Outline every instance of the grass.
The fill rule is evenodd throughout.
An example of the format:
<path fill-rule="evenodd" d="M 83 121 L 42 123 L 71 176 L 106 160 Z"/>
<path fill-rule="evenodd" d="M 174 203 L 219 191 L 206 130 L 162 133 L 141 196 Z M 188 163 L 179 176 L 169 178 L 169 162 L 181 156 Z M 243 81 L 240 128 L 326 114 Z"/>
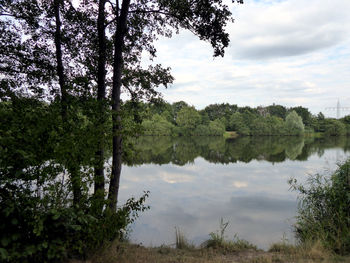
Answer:
<path fill-rule="evenodd" d="M 350 257 L 343 257 L 337 256 L 326 250 L 318 243 L 312 245 L 302 246 L 286 246 L 286 244 L 281 245 L 280 243 L 272 245 L 269 251 L 245 249 L 240 251 L 234 251 L 228 252 L 221 249 L 208 248 L 204 247 L 188 249 L 179 249 L 167 246 L 147 248 L 139 245 L 119 242 L 115 241 L 104 248 L 104 249 L 93 255 L 86 261 L 70 261 L 69 263 L 148 263 L 226 263 L 230 262 L 235 263 L 350 263 Z"/>
<path fill-rule="evenodd" d="M 205 248 L 211 248 L 215 249 L 220 250 L 225 253 L 230 252 L 235 252 L 249 250 L 257 250 L 257 247 L 254 245 L 245 240 L 241 239 L 237 236 L 237 233 L 234 237 L 233 240 L 229 240 L 225 239 L 225 231 L 229 223 L 230 222 L 224 222 L 223 218 L 221 218 L 219 228 L 220 228 L 218 231 L 209 233 L 210 239 L 204 242 L 201 246 Z"/>
<path fill-rule="evenodd" d="M 175 246 L 146 247 L 139 245 L 116 241 L 109 244 L 93 255 L 91 255 L 87 261 L 77 261 L 72 260 L 67 263 L 148 263 L 216 263 L 301 263 L 350 263 L 350 257 L 341 257 L 326 249 L 321 242 L 307 243 L 297 246 L 290 244 L 284 239 L 280 242 L 271 245 L 270 249 L 267 251 L 258 250 L 256 246 L 240 238 L 236 234 L 233 240 L 226 240 L 225 233 L 228 223 L 221 218 L 219 228 L 216 232 L 210 233 L 210 238 L 199 247 L 190 244 L 188 240 L 178 227 L 175 228 Z"/>
<path fill-rule="evenodd" d="M 350 257 L 336 255 L 333 251 L 326 249 L 322 242 L 318 241 L 312 242 L 305 242 L 300 245 L 294 245 L 290 244 L 284 239 L 280 242 L 271 245 L 269 251 L 263 251 L 247 241 L 239 238 L 236 234 L 232 240 L 225 239 L 225 232 L 229 223 L 221 219 L 218 230 L 209 234 L 210 238 L 199 247 L 196 247 L 190 243 L 180 228 L 175 227 L 175 247 L 165 246 L 147 248 L 142 246 L 118 241 L 112 242 L 97 253 L 91 256 L 88 261 L 69 261 L 69 263 L 144 263 L 148 262 L 153 263 L 173 263 L 177 262 L 184 263 L 224 263 L 228 262 L 237 263 L 339 263 L 350 263 Z"/>
<path fill-rule="evenodd" d="M 195 246 L 193 244 L 189 243 L 188 239 L 185 236 L 182 232 L 181 232 L 179 227 L 175 227 L 175 240 L 176 238 L 175 247 L 178 249 L 193 249 Z"/>

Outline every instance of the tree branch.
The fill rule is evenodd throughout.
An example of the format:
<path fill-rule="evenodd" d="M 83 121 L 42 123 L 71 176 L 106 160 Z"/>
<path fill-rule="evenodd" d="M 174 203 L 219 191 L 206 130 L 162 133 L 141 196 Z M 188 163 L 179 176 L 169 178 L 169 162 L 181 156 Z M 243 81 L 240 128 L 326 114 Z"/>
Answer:
<path fill-rule="evenodd" d="M 105 28 L 109 26 L 111 24 L 117 20 L 117 17 L 115 17 L 115 18 L 109 21 L 105 24 Z"/>

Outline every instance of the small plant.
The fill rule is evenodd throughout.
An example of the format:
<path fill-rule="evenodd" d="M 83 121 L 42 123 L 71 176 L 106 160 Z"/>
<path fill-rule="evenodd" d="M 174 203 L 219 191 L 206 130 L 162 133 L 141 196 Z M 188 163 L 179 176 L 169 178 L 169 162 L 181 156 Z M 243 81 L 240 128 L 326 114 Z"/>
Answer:
<path fill-rule="evenodd" d="M 210 238 L 207 242 L 208 242 L 206 246 L 209 247 L 222 247 L 224 243 L 225 240 L 224 235 L 226 229 L 229 223 L 230 222 L 225 222 L 224 223 L 223 218 L 221 218 L 219 227 L 220 229 L 219 231 L 213 232 L 212 232 L 209 234 Z"/>
<path fill-rule="evenodd" d="M 194 245 L 190 244 L 185 236 L 180 230 L 178 227 L 175 227 L 175 234 L 176 240 L 175 247 L 178 249 L 190 249 L 194 248 Z"/>
<path fill-rule="evenodd" d="M 249 242 L 243 239 L 240 239 L 235 233 L 233 240 L 226 240 L 225 237 L 225 232 L 229 222 L 224 222 L 223 218 L 221 218 L 219 228 L 220 228 L 217 232 L 213 232 L 209 233 L 210 239 L 206 241 L 202 244 L 202 247 L 220 249 L 222 249 L 227 252 L 233 252 L 251 249 L 256 250 L 257 250 L 257 247 L 253 245 Z"/>
<path fill-rule="evenodd" d="M 271 245 L 268 251 L 271 252 L 277 252 L 287 254 L 292 254 L 296 253 L 297 247 L 289 242 L 285 235 L 283 235 L 282 240 L 279 242 L 275 243 Z"/>

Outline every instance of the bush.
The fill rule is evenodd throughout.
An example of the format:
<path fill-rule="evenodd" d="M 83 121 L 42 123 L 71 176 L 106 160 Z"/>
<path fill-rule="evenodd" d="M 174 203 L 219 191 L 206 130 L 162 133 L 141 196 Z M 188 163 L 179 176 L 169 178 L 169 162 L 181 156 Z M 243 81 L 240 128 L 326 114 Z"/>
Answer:
<path fill-rule="evenodd" d="M 335 171 L 331 176 L 327 176 L 318 174 L 311 176 L 308 180 L 307 186 L 298 185 L 295 179 L 290 181 L 292 188 L 300 193 L 299 199 L 300 199 L 298 210 L 297 220 L 295 226 L 296 237 L 303 243 L 316 242 L 320 242 L 326 248 L 340 254 L 350 254 L 350 159 Z"/>
<path fill-rule="evenodd" d="M 57 198 L 39 198 L 31 193 L 29 190 L 18 189 L 18 191 L 12 187 L 12 191 L 2 188 L 0 194 L 0 215 L 2 222 L 0 225 L 1 238 L 0 242 L 0 256 L 1 262 L 55 262 L 67 258 L 86 256 L 89 252 L 93 251 L 107 241 L 111 241 L 118 238 L 121 239 L 125 238 L 127 226 L 137 218 L 139 212 L 149 208 L 143 205 L 148 193 L 147 191 L 138 201 L 133 198 L 128 200 L 126 204 L 115 213 L 106 211 L 101 217 L 95 217 L 87 211 L 69 206 L 56 206 L 51 205 L 53 200 L 57 202 Z"/>

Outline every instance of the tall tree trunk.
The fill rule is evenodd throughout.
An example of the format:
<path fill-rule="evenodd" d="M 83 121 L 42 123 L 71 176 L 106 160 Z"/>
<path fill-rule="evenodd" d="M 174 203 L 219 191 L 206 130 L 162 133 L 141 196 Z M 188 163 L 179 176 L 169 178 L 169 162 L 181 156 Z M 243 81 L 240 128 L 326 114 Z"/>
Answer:
<path fill-rule="evenodd" d="M 100 0 L 99 5 L 97 26 L 98 40 L 98 73 L 97 80 L 98 86 L 97 99 L 98 101 L 97 124 L 99 127 L 98 131 L 99 131 L 97 150 L 95 154 L 96 160 L 95 168 L 94 189 L 94 198 L 96 202 L 96 213 L 99 214 L 102 212 L 103 207 L 105 182 L 104 173 L 104 140 L 103 131 L 104 125 L 106 121 L 105 117 L 106 113 L 105 102 L 106 87 L 105 83 L 106 73 L 106 47 L 105 24 L 105 6 L 106 0 Z"/>
<path fill-rule="evenodd" d="M 62 0 L 54 0 L 53 6 L 54 10 L 56 26 L 55 29 L 55 41 L 56 53 L 57 73 L 59 80 L 59 84 L 61 92 L 61 111 L 64 129 L 67 134 L 69 127 L 68 122 L 68 94 L 67 87 L 65 79 L 63 62 L 62 55 L 61 18 L 60 20 L 60 5 L 62 2 Z M 70 172 L 73 192 L 73 204 L 75 205 L 79 204 L 81 197 L 81 182 L 79 172 L 79 168 L 74 162 L 74 158 L 72 158 L 70 151 L 67 151 L 66 161 L 67 169 Z"/>
<path fill-rule="evenodd" d="M 125 35 L 127 31 L 127 16 L 128 16 L 130 0 L 123 0 L 119 18 L 117 9 L 117 13 L 118 20 L 117 25 L 117 30 L 115 34 L 114 45 L 114 53 L 113 76 L 112 103 L 112 119 L 113 125 L 112 129 L 113 135 L 113 146 L 112 169 L 111 179 L 110 182 L 108 199 L 109 201 L 109 207 L 112 211 L 116 211 L 121 170 L 122 158 L 122 140 L 121 131 L 122 129 L 121 124 L 120 107 L 121 81 L 121 76 L 123 63 L 123 59 L 122 55 L 123 51 Z"/>
<path fill-rule="evenodd" d="M 61 98 L 62 116 L 64 121 L 66 121 L 67 117 L 67 106 L 68 95 L 66 87 L 64 72 L 64 69 L 62 57 L 61 31 L 60 9 L 60 4 L 61 0 L 54 0 L 54 9 L 56 25 L 55 32 L 55 38 L 56 56 L 57 70 L 57 74 L 59 79 L 59 83 L 61 92 Z"/>

